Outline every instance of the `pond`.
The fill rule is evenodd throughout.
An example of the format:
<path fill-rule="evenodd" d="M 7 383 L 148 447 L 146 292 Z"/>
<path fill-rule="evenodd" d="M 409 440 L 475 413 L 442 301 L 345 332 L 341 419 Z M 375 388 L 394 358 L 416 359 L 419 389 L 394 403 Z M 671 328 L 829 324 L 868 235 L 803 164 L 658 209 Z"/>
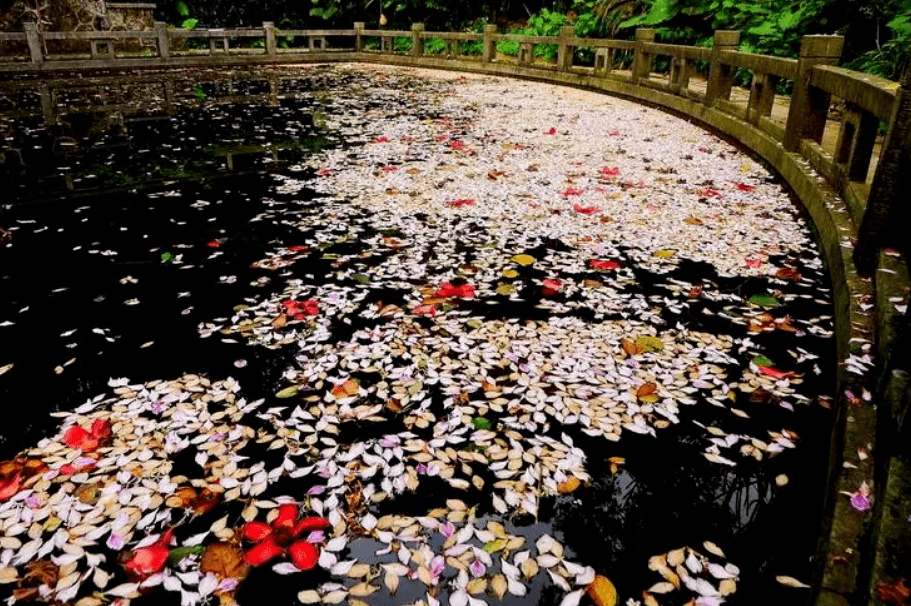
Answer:
<path fill-rule="evenodd" d="M 280 70 L 159 73 L 6 83 L 0 91 L 4 191 L 0 256 L 0 396 L 11 414 L 0 442 L 0 595 L 66 604 L 272 603 L 425 604 L 693 604 L 806 603 L 813 573 L 831 428 L 835 362 L 830 287 L 807 223 L 781 180 L 736 146 L 678 118 L 618 99 L 548 85 L 473 75 L 350 65 Z"/>

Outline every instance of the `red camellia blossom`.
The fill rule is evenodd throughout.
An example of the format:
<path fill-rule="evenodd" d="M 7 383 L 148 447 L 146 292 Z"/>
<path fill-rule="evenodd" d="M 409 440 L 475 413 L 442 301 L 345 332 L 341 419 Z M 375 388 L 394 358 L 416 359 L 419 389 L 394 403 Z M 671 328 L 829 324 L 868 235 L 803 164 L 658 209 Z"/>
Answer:
<path fill-rule="evenodd" d="M 589 262 L 590 268 L 598 270 L 613 270 L 617 269 L 621 266 L 618 262 L 610 260 L 605 260 L 591 259 Z"/>
<path fill-rule="evenodd" d="M 754 191 L 755 190 L 755 186 L 748 185 L 738 181 L 737 186 L 738 190 L 748 192 Z"/>
<path fill-rule="evenodd" d="M 287 251 L 292 252 L 303 252 L 307 251 L 309 247 L 305 245 L 295 245 L 288 247 Z"/>
<path fill-rule="evenodd" d="M 584 194 L 584 188 L 575 189 L 571 187 L 567 187 L 563 193 L 564 197 L 574 196 L 578 196 Z"/>
<path fill-rule="evenodd" d="M 475 199 L 457 199 L 455 200 L 447 200 L 444 205 L 452 207 L 470 206 L 475 204 Z"/>
<path fill-rule="evenodd" d="M 587 215 L 600 213 L 601 209 L 595 206 L 582 206 L 576 203 L 573 207 L 576 212 L 581 214 L 585 214 Z"/>
<path fill-rule="evenodd" d="M 97 419 L 92 423 L 90 431 L 78 426 L 74 426 L 67 430 L 63 438 L 65 443 L 72 448 L 77 448 L 85 452 L 91 452 L 97 449 L 103 442 L 107 442 L 111 436 L 111 425 L 108 420 Z"/>
<path fill-rule="evenodd" d="M 606 167 L 602 167 L 600 173 L 602 177 L 612 177 L 619 176 L 619 167 L 608 167 L 604 166 Z"/>
<path fill-rule="evenodd" d="M 20 483 L 21 477 L 21 473 L 17 473 L 0 483 L 0 502 L 7 500 L 16 494 L 21 488 Z"/>
<path fill-rule="evenodd" d="M 389 137 L 384 135 L 376 137 L 373 141 L 375 143 L 386 143 L 390 141 Z"/>
<path fill-rule="evenodd" d="M 456 286 L 449 282 L 444 282 L 434 294 L 437 297 L 456 297 L 466 299 L 474 298 L 474 287 L 469 284 L 464 284 L 460 286 Z"/>
<path fill-rule="evenodd" d="M 169 554 L 169 545 L 173 536 L 173 530 L 169 528 L 156 542 L 149 546 L 133 550 L 129 559 L 124 563 L 128 578 L 134 581 L 139 581 L 159 572 L 165 567 Z"/>
<path fill-rule="evenodd" d="M 556 129 L 555 127 L 551 127 L 545 134 L 551 135 L 555 135 L 556 133 Z"/>
<path fill-rule="evenodd" d="M 436 309 L 435 305 L 421 305 L 413 308 L 413 312 L 417 315 L 429 316 L 434 317 L 436 314 Z"/>
<path fill-rule="evenodd" d="M 746 258 L 745 261 L 746 265 L 751 268 L 759 268 L 762 264 L 762 260 L 759 258 Z"/>
<path fill-rule="evenodd" d="M 290 299 L 282 302 L 282 306 L 284 307 L 287 314 L 295 319 L 300 320 L 307 316 L 316 316 L 319 312 L 319 302 L 315 299 L 309 299 L 302 301 L 298 301 Z"/>
<path fill-rule="evenodd" d="M 557 279 L 548 278 L 543 280 L 543 294 L 547 296 L 551 296 L 555 294 L 562 289 L 562 282 Z"/>
<path fill-rule="evenodd" d="M 264 522 L 254 521 L 248 522 L 243 529 L 244 538 L 256 541 L 255 545 L 245 553 L 244 560 L 252 566 L 259 566 L 287 552 L 295 566 L 302 571 L 309 570 L 316 566 L 319 556 L 318 551 L 314 545 L 305 540 L 297 540 L 305 532 L 328 528 L 331 524 L 324 518 L 315 516 L 298 519 L 298 506 L 294 504 L 284 504 L 279 507 L 278 515 L 271 525 Z"/>
<path fill-rule="evenodd" d="M 465 147 L 464 141 L 454 140 L 450 142 L 450 147 L 454 150 L 463 150 Z"/>

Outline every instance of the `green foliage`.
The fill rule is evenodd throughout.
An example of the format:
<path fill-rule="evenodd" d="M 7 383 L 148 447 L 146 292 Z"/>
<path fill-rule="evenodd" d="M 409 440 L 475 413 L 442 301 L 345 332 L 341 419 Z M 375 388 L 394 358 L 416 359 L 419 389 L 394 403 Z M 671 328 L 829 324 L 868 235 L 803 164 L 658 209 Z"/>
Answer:
<path fill-rule="evenodd" d="M 497 42 L 497 49 L 498 53 L 509 56 L 518 56 L 519 52 L 519 43 L 515 41 L 511 40 L 505 40 Z"/>
<path fill-rule="evenodd" d="M 393 48 L 394 52 L 410 53 L 413 47 L 413 40 L 409 37 L 397 37 L 393 39 Z"/>
<path fill-rule="evenodd" d="M 178 14 L 183 17 L 189 17 L 189 9 L 186 3 L 181 0 L 177 2 L 175 7 Z"/>
<path fill-rule="evenodd" d="M 426 54 L 441 54 L 446 52 L 446 40 L 442 38 L 425 39 L 424 48 Z"/>
<path fill-rule="evenodd" d="M 182 22 L 180 27 L 183 29 L 191 30 L 195 28 L 198 23 L 198 19 L 192 18 L 188 18 Z"/>

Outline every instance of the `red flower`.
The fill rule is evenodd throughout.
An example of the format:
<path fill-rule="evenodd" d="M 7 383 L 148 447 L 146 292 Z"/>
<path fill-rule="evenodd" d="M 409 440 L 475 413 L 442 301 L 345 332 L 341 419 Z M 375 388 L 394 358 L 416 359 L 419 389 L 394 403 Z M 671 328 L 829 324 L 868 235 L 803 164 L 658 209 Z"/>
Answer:
<path fill-rule="evenodd" d="M 288 247 L 287 251 L 292 252 L 303 252 L 307 251 L 309 247 L 305 245 L 295 245 Z"/>
<path fill-rule="evenodd" d="M 392 165 L 382 166 L 382 170 L 386 172 L 395 172 L 399 170 L 399 166 L 396 166 Z"/>
<path fill-rule="evenodd" d="M 446 205 L 452 207 L 457 207 L 474 205 L 475 201 L 474 199 L 457 199 L 455 200 L 449 200 L 445 202 Z"/>
<path fill-rule="evenodd" d="M 546 296 L 550 296 L 555 294 L 562 289 L 562 284 L 561 280 L 548 278 L 543 280 L 543 287 L 544 285 L 543 294 Z"/>
<path fill-rule="evenodd" d="M 606 167 L 602 167 L 600 173 L 602 177 L 614 177 L 619 175 L 619 167 L 608 167 L 604 166 Z"/>
<path fill-rule="evenodd" d="M 620 131 L 614 130 L 612 131 L 610 131 L 609 134 L 611 136 L 618 136 L 620 135 Z"/>
<path fill-rule="evenodd" d="M 592 214 L 600 213 L 601 209 L 595 206 L 582 206 L 576 203 L 573 207 L 577 213 L 589 215 Z"/>
<path fill-rule="evenodd" d="M 211 248 L 216 248 L 220 247 L 221 243 L 221 239 L 214 239 L 208 242 L 207 241 L 207 246 Z"/>
<path fill-rule="evenodd" d="M 328 168 L 321 168 L 318 173 L 321 176 L 328 176 L 332 174 L 332 170 Z"/>
<path fill-rule="evenodd" d="M 556 129 L 555 127 L 551 127 L 545 134 L 551 135 L 555 135 L 556 133 Z"/>
<path fill-rule="evenodd" d="M 17 473 L 0 483 L 0 502 L 5 501 L 14 496 L 21 488 L 20 483 L 21 473 Z"/>
<path fill-rule="evenodd" d="M 762 260 L 759 258 L 746 258 L 745 261 L 746 265 L 751 268 L 759 268 L 762 264 Z"/>
<path fill-rule="evenodd" d="M 564 197 L 575 196 L 580 195 L 584 193 L 584 188 L 576 189 L 571 187 L 567 187 L 563 193 Z"/>
<path fill-rule="evenodd" d="M 314 568 L 319 557 L 316 547 L 305 540 L 297 540 L 301 533 L 330 527 L 329 521 L 321 517 L 306 517 L 298 520 L 298 506 L 294 504 L 284 504 L 279 507 L 278 515 L 271 525 L 264 522 L 254 521 L 248 522 L 243 529 L 244 538 L 256 541 L 256 545 L 246 552 L 244 558 L 247 563 L 253 566 L 259 566 L 287 552 L 298 569 L 305 571 Z"/>
<path fill-rule="evenodd" d="M 85 452 L 91 452 L 95 450 L 104 442 L 108 441 L 111 436 L 111 425 L 108 420 L 97 419 L 92 423 L 90 431 L 85 429 L 80 426 L 74 426 L 67 430 L 64 435 L 64 442 L 69 446 L 73 448 L 77 448 Z"/>
<path fill-rule="evenodd" d="M 169 528 L 154 544 L 133 550 L 130 558 L 124 565 L 129 579 L 136 581 L 143 580 L 163 570 L 169 555 L 169 550 L 168 546 L 173 536 L 173 530 Z"/>
<path fill-rule="evenodd" d="M 449 282 L 444 282 L 434 294 L 437 297 L 456 297 L 466 299 L 474 298 L 474 287 L 469 284 L 464 284 L 460 286 L 456 286 Z"/>
<path fill-rule="evenodd" d="M 373 141 L 375 143 L 386 143 L 390 141 L 389 137 L 384 135 L 376 137 Z"/>
<path fill-rule="evenodd" d="M 755 186 L 748 185 L 738 181 L 737 186 L 738 190 L 748 192 L 755 190 Z"/>
<path fill-rule="evenodd" d="M 619 269 L 620 265 L 618 262 L 610 260 L 605 260 L 591 259 L 589 262 L 590 268 L 598 270 L 612 270 Z"/>
<path fill-rule="evenodd" d="M 309 299 L 302 301 L 298 301 L 290 299 L 282 302 L 282 306 L 285 307 L 285 312 L 296 320 L 300 320 L 307 316 L 316 316 L 319 312 L 319 305 L 317 299 Z"/>
<path fill-rule="evenodd" d="M 454 140 L 450 142 L 450 147 L 454 150 L 463 150 L 465 147 L 464 141 Z"/>
<path fill-rule="evenodd" d="M 412 312 L 418 315 L 424 315 L 434 317 L 436 314 L 436 307 L 433 305 L 421 305 L 413 308 Z"/>

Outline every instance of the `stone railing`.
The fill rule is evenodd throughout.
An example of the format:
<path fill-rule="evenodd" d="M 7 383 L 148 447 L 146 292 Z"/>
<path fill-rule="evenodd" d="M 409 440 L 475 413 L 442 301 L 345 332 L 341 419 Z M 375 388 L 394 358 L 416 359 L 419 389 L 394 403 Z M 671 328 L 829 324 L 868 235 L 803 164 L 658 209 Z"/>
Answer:
<path fill-rule="evenodd" d="M 569 26 L 553 37 L 500 34 L 494 26 L 485 26 L 482 33 L 428 32 L 421 23 L 408 30 L 367 30 L 362 22 L 347 30 L 280 30 L 268 22 L 261 28 L 221 30 L 180 30 L 156 22 L 153 32 L 39 32 L 32 24 L 23 33 L 0 33 L 0 72 L 39 74 L 44 72 L 308 62 L 355 61 L 458 70 L 526 78 L 587 88 L 652 104 L 693 119 L 733 139 L 763 158 L 786 179 L 809 213 L 830 271 L 834 293 L 838 358 L 836 415 L 828 490 L 812 601 L 819 606 L 866 603 L 877 581 L 895 581 L 887 546 L 895 533 L 905 531 L 911 507 L 900 492 L 911 471 L 902 467 L 911 450 L 911 432 L 902 424 L 911 399 L 908 380 L 911 361 L 898 342 L 909 325 L 906 312 L 898 313 L 895 301 L 908 299 L 907 240 L 901 228 L 909 223 L 899 198 L 906 199 L 911 171 L 911 74 L 899 84 L 837 67 L 843 43 L 839 36 L 806 36 L 797 60 L 738 52 L 740 32 L 716 31 L 712 48 L 655 43 L 655 30 L 637 29 L 634 41 L 576 37 Z M 874 486 L 874 511 L 866 514 L 855 511 L 846 497 L 864 482 Z M 54 41 L 82 42 L 84 53 L 54 54 Z M 846 359 L 870 355 L 876 366 L 862 375 Z M 556 46 L 556 61 L 543 61 L 535 55 L 538 45 Z M 126 42 L 139 38 L 148 44 L 144 54 L 128 50 Z M 503 41 L 519 50 L 509 58 L 496 50 Z M 858 448 L 874 444 L 874 457 L 857 457 Z M 576 64 L 582 48 L 593 61 L 587 67 Z M 745 72 L 750 89 L 735 86 Z M 663 73 L 655 73 L 655 65 L 667 66 Z M 51 101 L 42 99 L 50 114 Z"/>

